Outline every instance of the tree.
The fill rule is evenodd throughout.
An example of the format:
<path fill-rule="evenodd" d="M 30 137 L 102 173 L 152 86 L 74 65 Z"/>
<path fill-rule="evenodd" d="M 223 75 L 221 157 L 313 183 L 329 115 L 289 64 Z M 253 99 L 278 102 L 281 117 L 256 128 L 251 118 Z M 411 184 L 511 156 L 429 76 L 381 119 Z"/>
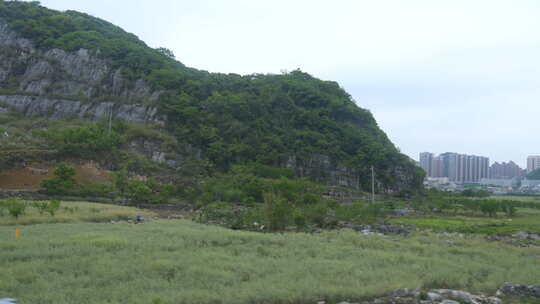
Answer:
<path fill-rule="evenodd" d="M 25 214 L 26 207 L 26 203 L 16 198 L 9 198 L 4 201 L 4 203 L 10 215 L 17 219 L 21 216 Z"/>
<path fill-rule="evenodd" d="M 175 57 L 174 52 L 169 49 L 163 47 L 159 47 L 155 49 L 161 54 L 171 59 L 175 59 Z"/>
<path fill-rule="evenodd" d="M 52 194 L 58 194 L 65 193 L 74 188 L 76 184 L 76 182 L 74 178 L 75 174 L 75 169 L 71 166 L 65 163 L 60 163 L 54 171 L 55 177 L 43 180 L 40 185 L 49 193 Z"/>
<path fill-rule="evenodd" d="M 293 213 L 293 207 L 283 198 L 279 196 L 272 192 L 268 192 L 263 194 L 264 202 L 264 214 L 267 227 L 269 231 L 273 231 L 282 230 L 291 222 Z"/>
<path fill-rule="evenodd" d="M 116 188 L 120 193 L 123 196 L 128 188 L 128 184 L 129 182 L 127 174 L 127 170 L 123 167 L 120 171 L 113 172 L 113 176 L 114 184 Z"/>
<path fill-rule="evenodd" d="M 60 163 L 55 170 L 54 173 L 60 180 L 72 183 L 76 183 L 74 178 L 75 174 L 75 169 L 71 166 L 65 163 Z"/>
<path fill-rule="evenodd" d="M 127 190 L 128 196 L 131 200 L 144 202 L 148 202 L 151 200 L 152 196 L 152 189 L 142 181 L 134 180 L 136 181 L 130 181 L 128 185 Z"/>

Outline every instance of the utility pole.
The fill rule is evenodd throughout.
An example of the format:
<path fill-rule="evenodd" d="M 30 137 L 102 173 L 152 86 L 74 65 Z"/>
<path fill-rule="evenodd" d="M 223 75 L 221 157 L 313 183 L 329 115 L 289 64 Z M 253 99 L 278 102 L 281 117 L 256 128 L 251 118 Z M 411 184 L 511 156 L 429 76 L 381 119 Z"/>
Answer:
<path fill-rule="evenodd" d="M 371 166 L 372 183 L 372 203 L 374 203 L 375 199 L 375 185 L 374 172 L 374 168 L 375 167 Z"/>

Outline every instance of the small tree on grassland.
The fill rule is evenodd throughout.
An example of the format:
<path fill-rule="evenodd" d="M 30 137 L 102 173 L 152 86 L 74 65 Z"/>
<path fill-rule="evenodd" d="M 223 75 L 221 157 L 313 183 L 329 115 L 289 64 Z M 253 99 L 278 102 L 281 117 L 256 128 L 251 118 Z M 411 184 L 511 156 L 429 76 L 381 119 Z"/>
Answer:
<path fill-rule="evenodd" d="M 17 219 L 21 216 L 25 214 L 26 208 L 26 203 L 16 198 L 9 198 L 3 201 L 10 215 Z"/>

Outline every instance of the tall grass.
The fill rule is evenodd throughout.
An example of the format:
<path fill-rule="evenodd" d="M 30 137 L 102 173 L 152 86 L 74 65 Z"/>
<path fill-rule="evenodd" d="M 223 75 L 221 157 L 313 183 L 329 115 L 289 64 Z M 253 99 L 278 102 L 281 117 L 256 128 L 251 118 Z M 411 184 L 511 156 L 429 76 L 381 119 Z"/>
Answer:
<path fill-rule="evenodd" d="M 184 221 L 166 221 L 160 220 L 140 225 L 83 223 L 33 225 L 24 228 L 20 241 L 13 241 L 13 227 L 0 225 L 0 297 L 16 297 L 23 303 L 300 303 L 313 303 L 318 300 L 358 300 L 386 293 L 397 288 L 434 287 L 465 288 L 472 291 L 492 291 L 505 281 L 529 284 L 540 284 L 540 248 L 520 248 L 494 242 L 488 242 L 474 236 L 458 237 L 423 233 L 406 239 L 374 236 L 364 236 L 352 231 L 333 231 L 312 235 L 302 233 L 270 234 L 236 231 Z"/>
<path fill-rule="evenodd" d="M 138 214 L 143 214 L 146 216 L 151 216 L 154 214 L 135 208 L 122 206 L 83 202 L 61 202 L 61 206 L 54 216 L 47 214 L 40 214 L 39 209 L 32 206 L 39 201 L 26 201 L 27 207 L 24 215 L 16 219 L 5 212 L 0 217 L 0 226 L 5 225 L 26 225 L 44 223 L 88 222 L 104 222 L 114 220 L 123 220 L 132 219 Z"/>

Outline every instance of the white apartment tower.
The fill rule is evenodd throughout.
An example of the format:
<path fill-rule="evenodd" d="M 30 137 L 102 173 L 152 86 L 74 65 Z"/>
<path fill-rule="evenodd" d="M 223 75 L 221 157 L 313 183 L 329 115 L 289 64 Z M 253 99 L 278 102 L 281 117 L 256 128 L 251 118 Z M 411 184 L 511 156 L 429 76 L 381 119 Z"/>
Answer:
<path fill-rule="evenodd" d="M 540 155 L 535 155 L 537 156 L 528 156 L 527 161 L 527 173 L 529 173 L 535 170 L 540 168 Z"/>

